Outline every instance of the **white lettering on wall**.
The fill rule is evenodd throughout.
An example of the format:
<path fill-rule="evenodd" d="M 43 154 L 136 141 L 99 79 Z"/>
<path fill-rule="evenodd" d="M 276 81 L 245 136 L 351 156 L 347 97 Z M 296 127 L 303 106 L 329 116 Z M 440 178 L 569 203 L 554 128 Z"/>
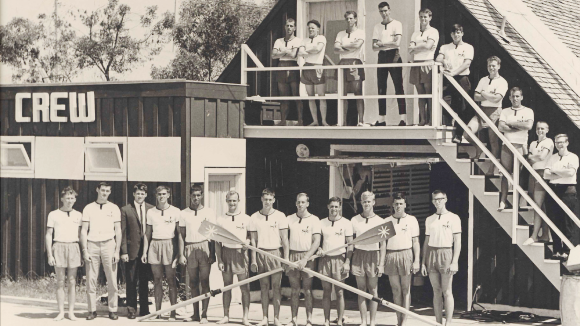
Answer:
<path fill-rule="evenodd" d="M 15 97 L 15 121 L 20 123 L 33 122 L 41 122 L 42 115 L 42 122 L 61 122 L 65 123 L 69 120 L 74 123 L 85 122 L 95 122 L 95 101 L 94 92 L 87 92 L 86 94 L 73 92 L 55 92 L 51 94 L 47 93 L 17 93 Z M 32 98 L 32 117 L 27 117 L 23 116 L 23 100 Z M 66 110 L 66 105 L 57 103 L 59 99 L 68 99 L 69 104 L 69 117 L 59 115 L 59 111 Z"/>

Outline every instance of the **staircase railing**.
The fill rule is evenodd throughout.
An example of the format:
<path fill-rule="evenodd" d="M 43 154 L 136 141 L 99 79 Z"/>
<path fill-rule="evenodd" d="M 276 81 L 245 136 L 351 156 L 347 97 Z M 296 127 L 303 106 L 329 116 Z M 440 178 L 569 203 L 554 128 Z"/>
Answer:
<path fill-rule="evenodd" d="M 562 240 L 568 248 L 573 249 L 574 247 L 573 243 L 560 231 L 535 202 L 519 184 L 519 164 L 521 163 L 545 190 L 576 224 L 580 227 L 580 221 L 578 218 L 553 191 L 543 179 L 511 143 L 499 130 L 487 115 L 481 109 L 475 102 L 452 77 L 445 75 L 445 77 L 474 109 L 480 117 L 484 120 L 503 143 L 514 154 L 514 174 L 513 178 L 510 174 L 471 130 L 459 117 L 445 101 L 439 101 L 442 106 L 455 120 L 490 159 L 508 181 L 512 184 L 514 189 L 513 196 L 512 235 L 512 243 L 516 245 L 516 227 L 518 223 L 519 208 L 517 192 L 531 205 L 534 210 L 542 219 Z"/>

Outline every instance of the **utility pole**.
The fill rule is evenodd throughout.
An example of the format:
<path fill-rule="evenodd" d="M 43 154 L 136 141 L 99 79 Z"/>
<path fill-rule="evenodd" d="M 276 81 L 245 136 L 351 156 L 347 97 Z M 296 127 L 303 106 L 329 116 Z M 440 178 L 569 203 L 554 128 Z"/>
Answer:
<path fill-rule="evenodd" d="M 55 75 L 54 77 L 57 81 L 60 79 L 58 73 L 58 53 L 59 55 L 58 48 L 58 14 L 57 10 L 58 6 L 58 0 L 55 0 L 54 3 L 55 9 L 54 14 L 55 34 L 55 49 L 54 47 L 55 55 L 55 66 L 53 70 Z"/>

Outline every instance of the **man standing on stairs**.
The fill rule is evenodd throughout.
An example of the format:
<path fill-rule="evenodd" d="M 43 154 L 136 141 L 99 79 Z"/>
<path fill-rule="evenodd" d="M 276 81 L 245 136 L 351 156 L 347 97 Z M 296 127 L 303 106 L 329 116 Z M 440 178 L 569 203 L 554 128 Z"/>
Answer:
<path fill-rule="evenodd" d="M 512 103 L 512 107 L 503 109 L 500 116 L 498 128 L 517 150 L 520 154 L 524 155 L 528 141 L 528 131 L 532 128 L 534 120 L 534 114 L 533 110 L 522 105 L 523 95 L 523 91 L 518 87 L 513 87 L 510 91 L 510 100 Z M 511 174 L 513 173 L 514 158 L 514 154 L 504 143 L 502 147 L 500 161 L 504 168 Z M 506 208 L 508 192 L 508 182 L 506 178 L 502 176 L 501 181 L 500 201 L 498 209 L 500 211 Z M 518 195 L 517 192 L 514 191 L 514 195 Z"/>
<path fill-rule="evenodd" d="M 577 217 L 580 216 L 580 202 L 578 201 L 576 185 L 577 181 L 577 172 L 579 165 L 579 159 L 577 155 L 568 151 L 569 140 L 567 134 L 560 134 L 555 137 L 555 143 L 558 153 L 551 156 L 546 165 L 544 173 L 544 178 L 549 181 L 549 185 L 555 193 Z M 573 220 L 567 215 L 551 196 L 547 196 L 546 201 L 546 209 L 549 217 L 559 230 L 576 246 L 580 243 L 580 230 Z M 565 260 L 568 256 L 567 250 L 563 247 L 561 239 L 552 229 L 552 237 L 554 242 L 553 249 L 554 257 L 561 257 Z"/>
<path fill-rule="evenodd" d="M 425 222 L 425 238 L 423 248 L 423 255 L 422 259 L 421 272 L 424 277 L 428 275 L 433 287 L 433 299 L 434 311 L 437 323 L 442 323 L 443 307 L 445 307 L 446 317 L 446 326 L 451 326 L 454 308 L 454 300 L 452 290 L 452 284 L 453 276 L 458 270 L 458 261 L 461 249 L 461 221 L 458 215 L 446 210 L 447 194 L 441 190 L 437 190 L 432 193 L 432 201 L 436 209 L 436 213 L 428 217 Z"/>
<path fill-rule="evenodd" d="M 483 77 L 479 82 L 475 91 L 474 99 L 481 102 L 480 107 L 493 123 L 497 123 L 502 110 L 502 101 L 508 90 L 508 83 L 503 77 L 498 74 L 501 66 L 501 59 L 496 56 L 492 56 L 487 59 L 487 68 L 490 76 Z M 477 113 L 469 122 L 468 126 L 475 135 L 482 129 L 487 129 L 489 141 L 491 148 L 491 152 L 496 159 L 500 157 L 499 137 Z M 475 146 L 476 152 L 475 159 L 478 159 L 482 152 L 479 146 Z M 473 144 L 473 142 L 467 134 L 466 139 Z"/>
<path fill-rule="evenodd" d="M 465 92 L 471 91 L 471 84 L 469 78 L 470 70 L 469 68 L 474 56 L 474 49 L 472 45 L 465 43 L 462 39 L 464 35 L 462 26 L 458 24 L 454 24 L 450 32 L 451 37 L 453 41 L 451 43 L 441 46 L 439 53 L 436 59 L 437 62 L 443 63 L 443 73 L 448 76 L 452 77 L 458 82 Z M 473 110 L 466 108 L 464 97 L 456 90 L 454 86 L 447 82 L 444 83 L 448 86 L 444 92 L 444 96 L 452 96 L 451 107 L 466 124 L 471 119 Z M 453 143 L 460 143 L 463 135 L 463 128 L 455 121 L 455 134 L 453 138 Z"/>

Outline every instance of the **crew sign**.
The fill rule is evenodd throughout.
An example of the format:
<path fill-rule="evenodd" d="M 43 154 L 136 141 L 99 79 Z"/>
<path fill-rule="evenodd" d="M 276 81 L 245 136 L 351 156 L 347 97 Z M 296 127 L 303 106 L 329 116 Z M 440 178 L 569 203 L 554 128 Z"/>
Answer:
<path fill-rule="evenodd" d="M 95 103 L 94 92 L 87 92 L 86 94 L 73 92 L 54 92 L 52 93 L 17 93 L 15 97 L 15 121 L 20 123 L 33 122 L 60 122 L 65 123 L 69 121 L 73 123 L 86 123 L 95 121 Z M 23 115 L 23 103 L 24 99 L 32 99 L 32 117 Z M 68 99 L 68 117 L 61 113 L 59 116 L 59 111 L 67 111 L 67 105 L 58 103 L 62 99 Z"/>

